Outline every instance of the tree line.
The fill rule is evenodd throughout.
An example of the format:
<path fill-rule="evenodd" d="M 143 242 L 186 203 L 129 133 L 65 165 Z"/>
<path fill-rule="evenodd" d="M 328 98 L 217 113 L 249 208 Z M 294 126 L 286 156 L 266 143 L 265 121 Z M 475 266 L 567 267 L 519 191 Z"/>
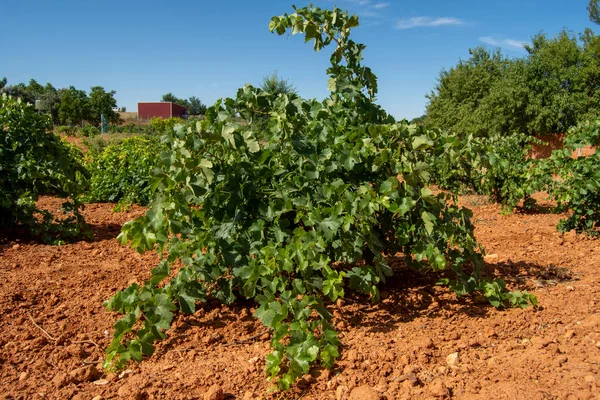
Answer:
<path fill-rule="evenodd" d="M 38 111 L 50 115 L 54 124 L 71 125 L 81 125 L 85 121 L 93 125 L 100 125 L 101 115 L 105 115 L 109 122 L 114 123 L 119 122 L 119 114 L 112 109 L 118 105 L 115 97 L 116 91 L 106 91 L 102 86 L 92 86 L 89 92 L 73 87 L 57 89 L 50 82 L 43 86 L 32 78 L 27 84 L 21 83 L 13 85 L 7 85 L 7 78 L 3 78 L 0 82 L 0 94 L 5 93 L 27 103 L 35 104 Z"/>
<path fill-rule="evenodd" d="M 525 45 L 526 55 L 519 58 L 506 58 L 499 49 L 491 50 L 481 47 L 469 50 L 470 57 L 466 60 L 460 60 L 456 66 L 441 71 L 435 88 L 426 96 L 429 100 L 425 115 L 413 121 L 432 127 L 446 129 L 458 134 L 482 137 L 520 133 L 531 135 L 545 135 L 565 132 L 579 122 L 598 116 L 600 111 L 600 37 L 588 28 L 580 36 L 565 30 L 550 38 L 542 32 L 533 37 L 530 44 Z M 598 18 L 598 0 L 594 0 L 589 3 L 590 20 L 600 22 Z"/>

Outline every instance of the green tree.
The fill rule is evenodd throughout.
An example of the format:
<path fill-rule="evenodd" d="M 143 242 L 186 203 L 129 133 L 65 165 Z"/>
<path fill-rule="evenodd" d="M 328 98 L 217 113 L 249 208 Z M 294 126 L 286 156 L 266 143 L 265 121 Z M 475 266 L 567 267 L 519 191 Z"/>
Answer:
<path fill-rule="evenodd" d="M 4 77 L 0 80 L 0 92 L 2 92 L 2 90 L 3 90 L 7 83 L 7 79 L 8 78 Z"/>
<path fill-rule="evenodd" d="M 3 92 L 10 96 L 21 99 L 25 103 L 33 104 L 35 100 L 35 96 L 28 90 L 27 86 L 23 83 L 19 83 L 15 85 L 5 86 Z"/>
<path fill-rule="evenodd" d="M 297 95 L 297 91 L 293 84 L 290 83 L 289 80 L 279 77 L 278 72 L 274 70 L 274 72 L 264 77 L 259 87 L 264 91 L 272 95 L 276 96 L 280 94 L 293 95 Z"/>
<path fill-rule="evenodd" d="M 529 54 L 519 59 L 505 59 L 498 50 L 490 54 L 487 50 L 479 48 L 471 51 L 471 58 L 446 71 L 441 72 L 438 84 L 428 97 L 427 115 L 426 122 L 428 126 L 447 129 L 462 135 L 489 136 L 497 134 L 505 135 L 517 132 L 530 135 L 560 133 L 564 132 L 582 119 L 597 114 L 600 103 L 600 40 L 589 28 L 578 41 L 576 36 L 564 30 L 550 38 L 543 34 L 537 34 L 526 48 Z"/>
<path fill-rule="evenodd" d="M 489 135 L 488 128 L 479 115 L 479 107 L 489 94 L 491 89 L 500 79 L 509 65 L 510 61 L 501 55 L 500 50 L 490 52 L 482 46 L 469 50 L 470 57 L 467 61 L 460 60 L 457 65 L 449 70 L 442 70 L 438 79 L 438 83 L 432 92 L 426 96 L 429 100 L 426 111 L 425 123 L 429 126 L 444 128 L 464 135 L 473 134 L 479 136 L 485 136 Z"/>
<path fill-rule="evenodd" d="M 168 93 L 164 95 L 163 94 L 161 101 L 164 102 L 170 102 L 174 103 L 179 104 L 183 101 L 182 100 L 173 95 L 171 92 Z"/>
<path fill-rule="evenodd" d="M 207 109 L 206 105 L 202 103 L 200 99 L 194 96 L 191 96 L 187 102 L 188 104 L 188 111 L 189 115 L 204 115 Z"/>
<path fill-rule="evenodd" d="M 590 0 L 589 4 L 587 8 L 589 12 L 589 16 L 591 21 L 597 24 L 600 24 L 600 0 Z"/>
<path fill-rule="evenodd" d="M 85 91 L 76 89 L 74 86 L 70 86 L 69 88 L 63 91 L 58 112 L 60 123 L 67 125 L 75 125 L 82 124 L 83 121 L 88 119 L 90 112 L 90 108 L 89 99 Z"/>
<path fill-rule="evenodd" d="M 39 96 L 43 94 L 45 90 L 43 86 L 36 81 L 35 79 L 31 79 L 26 87 L 26 89 L 30 96 L 37 100 Z"/>
<path fill-rule="evenodd" d="M 581 116 L 587 112 L 588 102 L 587 89 L 582 75 L 585 65 L 582 48 L 579 44 L 575 35 L 564 30 L 549 40 L 544 34 L 539 34 L 534 37 L 531 45 L 526 46 L 528 53 L 525 72 L 526 81 L 529 97 L 527 107 L 528 122 L 527 127 L 529 134 L 546 134 L 566 132 L 568 128 L 576 125 Z"/>
<path fill-rule="evenodd" d="M 94 125 L 99 125 L 101 120 L 101 114 L 105 115 L 109 122 L 114 123 L 118 122 L 119 116 L 117 112 L 113 111 L 113 107 L 117 107 L 117 102 L 113 95 L 117 94 L 115 90 L 107 92 L 102 86 L 95 86 L 91 88 L 88 101 L 89 105 L 89 109 L 88 120 Z"/>
<path fill-rule="evenodd" d="M 39 100 L 39 106 L 38 111 L 49 114 L 51 117 L 54 124 L 60 123 L 58 116 L 61 97 L 62 96 L 61 92 L 56 89 L 52 84 L 48 83 L 43 88 L 42 92 L 37 96 L 37 100 Z"/>

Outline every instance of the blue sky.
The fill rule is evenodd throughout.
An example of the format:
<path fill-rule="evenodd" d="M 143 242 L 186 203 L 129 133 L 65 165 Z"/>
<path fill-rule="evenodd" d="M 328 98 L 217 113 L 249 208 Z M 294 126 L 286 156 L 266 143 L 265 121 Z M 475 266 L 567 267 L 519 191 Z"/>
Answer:
<path fill-rule="evenodd" d="M 6 76 L 10 85 L 35 79 L 42 84 L 50 82 L 57 87 L 75 86 L 88 91 L 91 86 L 99 85 L 117 92 L 118 105 L 136 112 L 138 101 L 159 101 L 163 94 L 171 92 L 178 97 L 198 96 L 204 103 L 211 104 L 218 98 L 234 96 L 237 88 L 247 83 L 258 85 L 264 76 L 274 71 L 294 84 L 302 97 L 327 97 L 325 70 L 328 64 L 328 49 L 317 54 L 298 36 L 278 36 L 268 32 L 269 17 L 292 11 L 291 5 L 303 6 L 309 3 L 277 0 L 158 1 L 22 0 L 0 0 L 0 77 Z M 353 32 L 354 40 L 366 44 L 365 61 L 379 78 L 380 91 L 377 102 L 397 118 L 412 118 L 423 114 L 427 100 L 425 96 L 434 87 L 440 70 L 455 65 L 459 58 L 468 58 L 468 49 L 481 45 L 490 47 L 501 46 L 507 56 L 518 57 L 525 54 L 522 44 L 541 31 L 552 36 L 564 28 L 580 34 L 586 27 L 598 28 L 589 21 L 586 8 L 588 0 L 563 0 L 447 1 L 341 0 L 321 0 L 312 3 L 322 7 L 338 6 L 360 16 L 362 25 Z"/>

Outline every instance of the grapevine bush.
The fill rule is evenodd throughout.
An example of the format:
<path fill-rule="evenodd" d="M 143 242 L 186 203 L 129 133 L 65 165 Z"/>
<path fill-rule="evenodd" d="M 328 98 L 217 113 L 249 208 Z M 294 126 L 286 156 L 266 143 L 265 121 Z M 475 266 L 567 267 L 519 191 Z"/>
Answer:
<path fill-rule="evenodd" d="M 170 131 L 178 124 L 182 124 L 185 122 L 182 118 L 174 117 L 166 118 L 166 119 L 159 117 L 154 117 L 150 119 L 150 129 L 155 133 L 160 134 Z"/>
<path fill-rule="evenodd" d="M 444 193 L 435 195 L 427 186 L 429 175 L 426 157 L 433 143 L 426 131 L 396 122 L 374 103 L 378 81 L 369 68 L 361 64 L 364 46 L 349 39 L 352 28 L 358 26 L 358 18 L 339 9 L 327 10 L 310 7 L 271 19 L 270 30 L 281 35 L 290 30 L 294 34 L 303 33 L 307 42 L 312 39 L 315 51 L 332 44 L 334 48 L 328 70 L 330 97 L 321 102 L 281 94 L 275 97 L 249 85 L 238 90 L 236 97 L 218 101 L 205 112 L 206 119 L 186 126 L 179 125 L 162 138 L 168 148 L 160 156 L 160 167 L 155 176 L 156 196 L 145 216 L 125 224 L 119 239 L 140 251 L 155 249 L 162 258 L 145 284 L 131 285 L 106 302 L 107 309 L 125 314 L 115 325 L 114 339 L 108 349 L 104 368 L 123 368 L 130 359 L 139 361 L 154 352 L 153 342 L 164 337 L 177 309 L 187 314 L 194 313 L 198 304 L 214 298 L 228 304 L 241 297 L 257 301 L 256 317 L 272 331 L 272 352 L 266 359 L 266 374 L 286 390 L 315 363 L 331 369 L 339 353 L 340 340 L 332 325 L 328 305 L 351 290 L 367 294 L 375 302 L 379 297 L 378 286 L 393 274 L 386 257 L 402 253 L 407 263 L 419 270 L 450 271 L 446 282 L 460 295 L 479 290 L 498 306 L 508 304 L 523 305 L 536 299 L 526 293 L 506 293 L 500 280 L 489 282 L 480 278 L 481 248 L 475 240 L 470 210 L 458 207 L 454 196 Z M 268 124 L 252 124 L 267 113 Z"/>
<path fill-rule="evenodd" d="M 20 226 L 29 232 L 47 242 L 56 242 L 80 237 L 86 230 L 86 225 L 81 214 L 80 189 L 78 182 L 86 177 L 87 173 L 82 161 L 82 155 L 76 148 L 62 141 L 59 136 L 50 132 L 51 122 L 46 116 L 37 114 L 32 105 L 24 103 L 20 100 L 3 94 L 0 98 L 0 226 L 3 228 Z M 63 215 L 52 215 L 49 211 L 37 209 L 36 202 L 39 195 L 50 194 L 66 199 L 62 206 Z"/>
<path fill-rule="evenodd" d="M 558 228 L 562 232 L 574 230 L 578 233 L 587 233 L 594 236 L 599 234 L 600 218 L 600 119 L 590 122 L 585 122 L 571 129 L 565 140 L 563 149 L 554 151 L 549 159 L 545 160 L 542 167 L 547 175 L 555 174 L 559 175 L 548 187 L 548 191 L 558 204 L 557 212 L 569 211 L 571 215 L 566 219 L 560 221 Z M 573 156 L 573 153 L 585 146 L 592 146 L 596 148 L 595 153 L 588 156 Z"/>
<path fill-rule="evenodd" d="M 154 138 L 130 137 L 106 146 L 97 154 L 93 155 L 88 167 L 91 176 L 89 182 L 90 186 L 88 200 L 92 202 L 118 202 L 122 204 L 136 204 L 147 205 L 152 198 L 153 191 L 150 182 L 153 171 L 157 164 L 157 155 L 162 151 L 159 141 Z"/>
<path fill-rule="evenodd" d="M 430 154 L 429 161 L 432 166 L 431 173 L 433 182 L 437 184 L 441 189 L 449 190 L 455 193 L 462 193 L 470 191 L 487 195 L 492 202 L 500 204 L 505 212 L 512 211 L 522 200 L 525 207 L 531 207 L 535 202 L 530 196 L 541 188 L 551 179 L 537 167 L 538 162 L 528 157 L 532 143 L 537 142 L 535 138 L 521 134 L 514 134 L 505 136 L 477 137 L 471 135 L 463 136 L 451 133 L 434 130 L 429 130 L 435 145 Z"/>

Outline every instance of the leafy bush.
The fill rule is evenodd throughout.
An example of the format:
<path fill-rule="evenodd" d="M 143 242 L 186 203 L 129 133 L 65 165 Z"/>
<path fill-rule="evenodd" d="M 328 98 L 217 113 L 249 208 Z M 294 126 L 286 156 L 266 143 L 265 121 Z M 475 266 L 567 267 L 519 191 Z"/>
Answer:
<path fill-rule="evenodd" d="M 91 125 L 86 125 L 79 131 L 79 135 L 85 137 L 94 137 L 100 135 L 100 130 L 98 127 Z"/>
<path fill-rule="evenodd" d="M 494 136 L 486 140 L 487 148 L 487 158 L 481 186 L 481 192 L 487 194 L 491 201 L 502 205 L 505 211 L 511 211 L 522 201 L 525 208 L 531 207 L 536 201 L 530 196 L 537 191 L 549 177 L 539 173 L 536 160 L 531 159 L 527 156 L 532 148 L 531 144 L 537 140 L 529 136 L 521 134 L 514 134 L 507 136 Z"/>
<path fill-rule="evenodd" d="M 73 136 L 75 135 L 77 131 L 76 127 L 70 126 L 61 125 L 61 126 L 56 127 L 55 131 L 60 134 L 64 134 L 68 136 Z"/>
<path fill-rule="evenodd" d="M 21 226 L 33 234 L 41 236 L 44 241 L 52 242 L 79 237 L 85 229 L 85 223 L 80 213 L 78 177 L 88 175 L 82 163 L 81 153 L 50 132 L 51 124 L 47 117 L 36 113 L 33 106 L 23 103 L 19 100 L 3 94 L 0 101 L 0 224 L 3 228 Z M 51 194 L 67 199 L 63 204 L 64 215 L 56 216 L 45 210 L 37 209 L 36 202 L 40 194 Z"/>
<path fill-rule="evenodd" d="M 537 139 L 521 134 L 514 134 L 506 136 L 495 135 L 488 138 L 476 138 L 471 135 L 462 137 L 445 132 L 431 131 L 436 133 L 433 139 L 437 146 L 432 150 L 429 161 L 432 166 L 432 180 L 443 189 L 458 193 L 470 191 L 488 195 L 491 201 L 502 205 L 505 211 L 510 211 L 522 201 L 525 207 L 533 205 L 535 201 L 530 197 L 550 179 L 536 168 L 537 161 L 527 158 L 532 144 Z"/>
<path fill-rule="evenodd" d="M 133 284 L 105 303 L 106 307 L 126 315 L 115 324 L 115 336 L 108 350 L 104 368 L 122 368 L 130 359 L 139 360 L 153 352 L 153 342 L 164 337 L 177 308 L 185 313 L 195 313 L 197 303 L 213 298 L 229 304 L 239 297 L 253 299 L 260 305 L 254 315 L 273 332 L 271 343 L 273 351 L 266 359 L 268 376 L 278 378 L 279 387 L 288 388 L 316 362 L 330 369 L 339 355 L 339 343 L 327 305 L 351 290 L 367 294 L 374 302 L 379 299 L 378 285 L 393 273 L 385 258 L 402 252 L 407 263 L 421 270 L 449 270 L 448 282 L 460 295 L 479 290 L 498 306 L 536 301 L 526 293 L 505 294 L 501 281 L 488 282 L 480 278 L 481 250 L 474 237 L 470 211 L 457 206 L 452 194 L 434 194 L 426 185 L 429 179 L 425 157 L 433 143 L 423 129 L 412 130 L 406 123 L 397 123 L 372 102 L 377 92 L 376 76 L 360 63 L 363 46 L 349 39 L 350 29 L 358 25 L 358 18 L 337 9 L 333 11 L 310 7 L 271 20 L 270 30 L 282 35 L 289 29 L 305 34 L 307 41 L 313 40 L 316 51 L 333 42 L 337 45 L 331 58 L 330 79 L 331 97 L 321 102 L 280 95 L 275 98 L 249 85 L 239 90 L 236 97 L 219 101 L 205 112 L 207 119 L 173 129 L 163 137 L 168 149 L 160 155 L 160 168 L 155 176 L 157 194 L 146 215 L 126 224 L 119 238 L 141 252 L 155 248 L 162 259 L 144 286 Z M 255 130 L 251 122 L 266 109 L 270 117 L 265 130 Z M 172 279 L 171 267 L 181 265 Z"/>
<path fill-rule="evenodd" d="M 158 117 L 154 117 L 150 119 L 150 126 L 156 133 L 161 134 L 166 133 L 164 132 L 172 131 L 175 125 L 186 123 L 183 119 L 175 117 L 165 119 Z"/>
<path fill-rule="evenodd" d="M 565 145 L 563 149 L 554 151 L 549 159 L 544 161 L 543 167 L 548 175 L 556 173 L 559 177 L 548 186 L 548 190 L 558 204 L 557 211 L 570 211 L 571 215 L 566 219 L 560 221 L 558 228 L 562 232 L 574 230 L 578 233 L 586 232 L 591 235 L 596 235 L 600 233 L 597 229 L 600 225 L 600 119 L 595 121 L 583 123 L 570 130 L 565 140 Z M 592 146 L 596 147 L 595 153 L 588 156 L 581 156 L 573 157 L 571 154 L 584 146 Z"/>
<path fill-rule="evenodd" d="M 89 196 L 88 200 L 94 202 L 104 201 L 130 204 L 134 203 L 145 205 L 151 201 L 152 191 L 150 184 L 150 178 L 157 163 L 157 156 L 160 152 L 160 146 L 157 140 L 138 137 L 132 137 L 113 144 L 109 144 L 93 157 L 88 167 L 91 174 Z"/>
<path fill-rule="evenodd" d="M 483 141 L 470 135 L 462 137 L 443 131 L 432 130 L 428 130 L 432 140 L 436 145 L 432 147 L 428 156 L 428 162 L 430 169 L 431 181 L 444 190 L 448 190 L 454 193 L 481 192 L 484 170 L 487 160 L 487 149 Z"/>
<path fill-rule="evenodd" d="M 130 122 L 124 125 L 110 125 L 108 131 L 110 133 L 130 133 L 139 132 L 141 131 L 141 127 L 140 127 L 136 124 L 134 122 Z"/>

